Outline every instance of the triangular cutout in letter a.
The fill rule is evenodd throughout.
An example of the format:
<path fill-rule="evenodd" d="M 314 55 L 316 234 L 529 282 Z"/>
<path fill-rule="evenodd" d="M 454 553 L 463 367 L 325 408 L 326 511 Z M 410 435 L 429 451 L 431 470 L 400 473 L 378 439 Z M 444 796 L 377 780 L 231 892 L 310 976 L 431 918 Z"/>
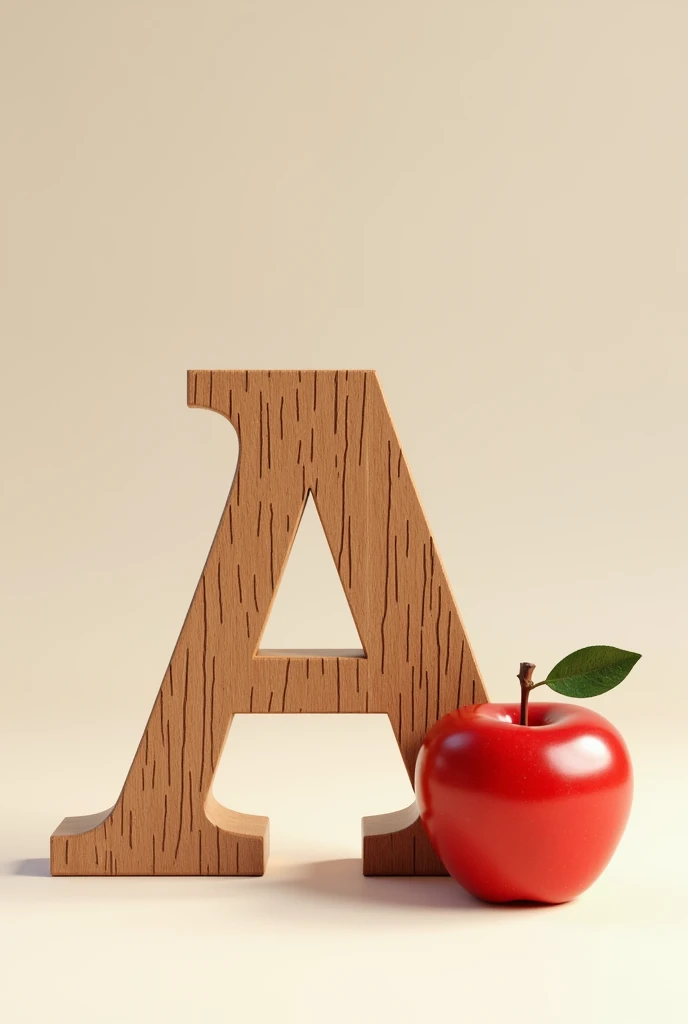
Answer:
<path fill-rule="evenodd" d="M 312 492 L 309 491 L 300 521 L 270 608 L 258 651 L 258 656 L 274 656 L 286 652 L 359 657 L 366 655 L 333 559 Z"/>

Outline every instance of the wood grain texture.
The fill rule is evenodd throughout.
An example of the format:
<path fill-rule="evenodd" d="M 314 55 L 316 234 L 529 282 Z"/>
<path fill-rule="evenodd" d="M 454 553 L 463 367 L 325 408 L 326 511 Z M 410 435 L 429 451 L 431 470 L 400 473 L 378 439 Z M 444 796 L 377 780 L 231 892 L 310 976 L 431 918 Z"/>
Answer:
<path fill-rule="evenodd" d="M 99 815 L 66 819 L 51 837 L 51 872 L 56 875 L 262 875 L 268 854 L 268 819 L 223 808 L 212 795 L 211 784 L 234 713 L 384 713 L 389 716 L 411 781 L 418 749 L 428 728 L 444 714 L 460 705 L 488 699 L 374 371 L 231 371 L 219 370 L 188 373 L 188 405 L 216 411 L 230 420 L 239 436 L 240 453 L 234 480 L 214 541 L 140 744 L 116 805 Z M 313 495 L 365 652 L 365 658 L 344 652 L 258 651 L 262 633 L 309 494 Z M 445 873 L 418 822 L 415 804 L 401 812 L 363 819 L 363 870 L 370 875 Z"/>

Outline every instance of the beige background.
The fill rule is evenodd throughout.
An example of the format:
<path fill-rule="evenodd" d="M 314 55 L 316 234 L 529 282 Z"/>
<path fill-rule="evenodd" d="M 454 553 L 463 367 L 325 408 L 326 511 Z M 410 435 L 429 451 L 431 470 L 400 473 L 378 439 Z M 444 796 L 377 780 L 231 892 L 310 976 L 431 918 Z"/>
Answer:
<path fill-rule="evenodd" d="M 412 1020 L 446 1011 L 530 1021 L 685 1019 L 686 812 L 688 413 L 685 397 L 688 315 L 688 7 L 677 0 L 535 0 L 525 3 L 424 0 L 123 2 L 0 0 L 0 342 L 2 358 L 0 536 L 0 803 L 0 1012 L 5 1020 L 194 1021 L 239 1010 L 250 1020 Z M 629 830 L 608 872 L 581 901 L 552 911 L 479 909 L 446 880 L 361 880 L 356 862 L 359 816 L 403 805 L 408 789 L 385 722 L 273 719 L 237 723 L 217 778 L 217 796 L 273 819 L 273 860 L 262 880 L 54 880 L 44 877 L 48 835 L 64 814 L 94 812 L 114 800 L 141 733 L 214 533 L 236 457 L 236 439 L 225 420 L 185 409 L 187 367 L 375 367 L 493 699 L 515 700 L 518 661 L 535 660 L 543 674 L 565 653 L 589 643 L 611 643 L 643 652 L 643 659 L 622 687 L 595 702 L 627 737 L 636 768 L 637 796 Z M 274 628 L 287 642 L 308 624 L 315 642 L 338 642 L 343 626 L 315 536 L 308 535 L 295 582 L 313 572 L 313 592 L 284 601 Z"/>

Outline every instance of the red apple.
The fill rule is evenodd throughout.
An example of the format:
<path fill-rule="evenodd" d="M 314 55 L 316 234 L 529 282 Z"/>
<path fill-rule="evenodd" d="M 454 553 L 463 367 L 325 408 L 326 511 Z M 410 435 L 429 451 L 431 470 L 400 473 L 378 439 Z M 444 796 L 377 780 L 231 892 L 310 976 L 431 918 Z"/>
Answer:
<path fill-rule="evenodd" d="M 419 753 L 414 782 L 422 821 L 437 854 L 455 880 L 475 896 L 490 902 L 527 901 L 558 903 L 569 901 L 587 889 L 606 867 L 624 831 L 632 803 L 632 770 L 627 747 L 617 730 L 598 713 L 567 703 L 536 703 L 530 706 L 530 725 L 520 726 L 520 709 L 518 704 L 485 704 L 463 707 L 446 715 L 431 728 Z"/>

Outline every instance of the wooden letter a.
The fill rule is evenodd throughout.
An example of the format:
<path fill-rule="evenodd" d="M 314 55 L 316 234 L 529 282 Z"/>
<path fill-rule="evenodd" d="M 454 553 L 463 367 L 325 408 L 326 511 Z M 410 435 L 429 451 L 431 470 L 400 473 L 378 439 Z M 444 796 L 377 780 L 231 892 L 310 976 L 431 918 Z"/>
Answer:
<path fill-rule="evenodd" d="M 488 699 L 374 371 L 189 371 L 188 405 L 220 412 L 236 427 L 240 446 L 238 466 L 213 544 L 141 741 L 116 805 L 97 815 L 65 819 L 51 837 L 51 871 L 55 875 L 262 875 L 268 855 L 268 818 L 234 812 L 218 803 L 211 792 L 213 777 L 234 713 L 386 713 L 390 718 L 410 779 L 425 732 L 439 717 L 458 706 Z M 309 493 L 313 496 L 365 650 L 363 658 L 340 652 L 258 652 L 259 641 Z M 363 820 L 363 871 L 370 875 L 431 875 L 445 873 L 419 824 L 415 803 L 406 810 Z"/>

